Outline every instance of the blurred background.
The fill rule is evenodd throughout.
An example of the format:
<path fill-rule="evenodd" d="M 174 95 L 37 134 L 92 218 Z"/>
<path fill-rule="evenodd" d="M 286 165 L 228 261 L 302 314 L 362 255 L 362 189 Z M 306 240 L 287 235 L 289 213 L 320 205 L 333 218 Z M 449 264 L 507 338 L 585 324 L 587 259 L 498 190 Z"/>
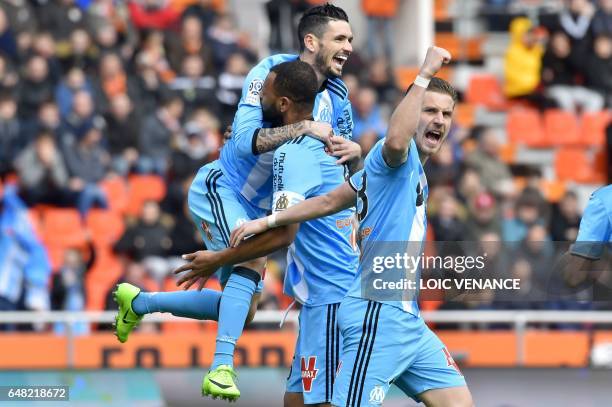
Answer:
<path fill-rule="evenodd" d="M 217 158 L 226 126 L 231 124 L 245 76 L 258 60 L 272 53 L 297 51 L 296 27 L 301 13 L 321 0 L 0 0 L 0 385 L 70 385 L 73 405 L 218 405 L 198 396 L 203 371 L 211 360 L 217 324 L 185 321 L 162 316 L 147 319 L 125 345 L 120 346 L 109 329 L 115 307 L 110 294 L 115 284 L 126 281 L 150 291 L 177 289 L 171 270 L 183 263 L 179 255 L 201 249 L 201 241 L 187 214 L 186 193 L 198 167 Z M 425 166 L 430 188 L 428 241 L 516 242 L 505 252 L 504 272 L 535 284 L 540 273 L 549 273 L 554 253 L 533 249 L 529 242 L 570 242 L 575 240 L 582 212 L 591 193 L 611 180 L 612 119 L 612 0 L 345 0 L 332 2 L 347 10 L 355 38 L 354 51 L 345 66 L 343 78 L 350 92 L 354 123 L 353 139 L 361 144 L 364 155 L 384 135 L 391 112 L 417 74 L 419 63 L 430 43 L 449 49 L 454 61 L 439 73 L 461 93 L 448 142 Z M 465 373 L 478 406 L 598 406 L 609 405 L 612 361 L 612 304 L 582 294 L 556 301 L 504 298 L 487 291 L 465 299 L 422 301 L 425 314 Z M 281 294 L 286 255 L 280 252 L 269 259 L 260 314 L 239 343 L 241 405 L 280 405 L 295 340 L 295 311 L 281 330 L 278 325 L 291 299 Z M 568 274 L 559 283 L 574 288 L 586 277 Z M 393 391 L 386 406 L 414 405 Z M 604 276 L 612 281 L 610 262 L 603 266 Z M 218 281 L 211 280 L 208 287 L 219 289 Z"/>

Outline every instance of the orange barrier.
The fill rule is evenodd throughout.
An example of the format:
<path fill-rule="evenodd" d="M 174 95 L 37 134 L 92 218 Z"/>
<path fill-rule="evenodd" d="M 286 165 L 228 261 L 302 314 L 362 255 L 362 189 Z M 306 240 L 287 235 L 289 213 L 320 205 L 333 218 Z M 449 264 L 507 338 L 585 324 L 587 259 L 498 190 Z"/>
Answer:
<path fill-rule="evenodd" d="M 133 334 L 127 344 L 120 344 L 111 333 L 98 333 L 74 339 L 74 368 L 123 368 L 146 367 L 181 368 L 205 366 L 211 364 L 215 340 L 215 333 L 204 330 L 199 332 L 180 333 L 174 332 Z M 579 331 L 555 331 L 527 330 L 524 340 L 524 365 L 528 367 L 587 367 L 591 346 L 601 343 L 612 342 L 612 331 L 597 331 L 592 333 Z M 518 364 L 517 334 L 513 331 L 445 331 L 437 332 L 452 354 L 464 365 L 470 367 L 512 367 Z M 47 369 L 68 367 L 67 339 L 50 334 L 22 333 L 0 335 L 0 369 Z M 258 366 L 289 366 L 292 359 L 296 336 L 293 331 L 247 331 L 238 343 L 236 361 L 237 365 Z"/>

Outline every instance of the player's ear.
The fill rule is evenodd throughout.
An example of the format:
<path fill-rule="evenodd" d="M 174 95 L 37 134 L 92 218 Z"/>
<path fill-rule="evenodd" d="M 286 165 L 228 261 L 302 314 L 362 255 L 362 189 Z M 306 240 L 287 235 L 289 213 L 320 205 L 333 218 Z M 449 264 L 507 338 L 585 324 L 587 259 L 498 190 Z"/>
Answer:
<path fill-rule="evenodd" d="M 286 97 L 282 96 L 278 98 L 278 111 L 282 113 L 283 113 L 289 110 L 291 106 L 291 100 Z"/>
<path fill-rule="evenodd" d="M 305 35 L 303 40 L 305 48 L 314 53 L 317 51 L 318 45 L 318 40 L 317 38 L 314 34 L 310 33 Z"/>

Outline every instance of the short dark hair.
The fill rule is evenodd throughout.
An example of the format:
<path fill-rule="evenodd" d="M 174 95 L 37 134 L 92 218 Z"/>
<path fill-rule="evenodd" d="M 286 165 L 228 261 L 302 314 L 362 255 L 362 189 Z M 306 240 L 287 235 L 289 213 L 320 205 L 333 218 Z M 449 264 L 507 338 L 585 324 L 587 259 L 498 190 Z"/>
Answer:
<path fill-rule="evenodd" d="M 302 107 L 311 110 L 318 92 L 318 83 L 315 71 L 309 64 L 299 60 L 280 63 L 270 70 L 276 74 L 273 85 L 275 91 L 277 95 L 286 97 Z"/>
<path fill-rule="evenodd" d="M 443 79 L 437 77 L 433 77 L 430 81 L 428 86 L 426 90 L 429 91 L 449 95 L 453 100 L 455 104 L 458 102 L 458 93 L 451 84 L 447 81 Z M 406 93 L 408 93 L 414 84 L 411 84 L 407 89 Z"/>
<path fill-rule="evenodd" d="M 328 3 L 308 9 L 301 18 L 298 25 L 298 36 L 300 44 L 300 51 L 303 51 L 305 47 L 304 42 L 304 37 L 308 34 L 314 34 L 316 37 L 321 38 L 325 32 L 325 28 L 330 21 L 335 20 L 339 20 L 349 22 L 346 12 L 341 8 Z"/>

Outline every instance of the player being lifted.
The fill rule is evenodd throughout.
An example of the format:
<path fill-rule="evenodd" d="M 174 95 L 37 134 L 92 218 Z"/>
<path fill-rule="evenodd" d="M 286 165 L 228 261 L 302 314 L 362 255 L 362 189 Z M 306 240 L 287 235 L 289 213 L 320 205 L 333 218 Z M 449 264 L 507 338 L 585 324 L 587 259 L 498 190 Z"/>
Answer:
<path fill-rule="evenodd" d="M 339 362 L 341 337 L 336 323 L 339 304 L 357 273 L 358 254 L 352 244 L 354 209 L 350 208 L 326 217 L 314 220 L 298 225 L 275 229 L 260 235 L 237 247 L 208 253 L 208 273 L 194 270 L 182 278 L 189 282 L 199 278 L 206 278 L 221 264 L 230 264 L 268 254 L 290 244 L 287 259 L 288 263 L 285 281 L 285 293 L 292 296 L 302 304 L 299 321 L 299 334 L 285 396 L 285 406 L 322 405 L 331 402 L 336 369 Z M 312 138 L 302 137 L 276 148 L 273 163 L 273 212 L 277 213 L 310 197 L 323 195 L 344 183 L 345 170 L 336 164 L 336 159 L 326 154 L 323 143 Z M 275 123 L 291 124 L 311 113 L 317 89 L 316 78 L 309 65 L 300 61 L 292 61 L 275 66 L 267 77 L 262 90 L 262 108 L 265 120 Z"/>
<path fill-rule="evenodd" d="M 408 300 L 371 300 L 372 291 L 361 284 L 371 280 L 372 269 L 363 261 L 379 255 L 386 242 L 416 242 L 420 247 L 425 238 L 426 224 L 426 203 L 428 191 L 423 165 L 428 158 L 439 150 L 448 133 L 457 96 L 450 84 L 433 76 L 452 57 L 445 49 L 430 47 L 416 80 L 392 115 L 386 137 L 375 145 L 366 158 L 364 169 L 353 175 L 349 181 L 328 194 L 306 200 L 281 212 L 242 225 L 232 233 L 231 245 L 248 243 L 251 238 L 243 239 L 271 228 L 305 221 L 328 215 L 357 204 L 361 256 L 358 273 L 340 307 L 337 316 L 343 338 L 341 366 L 334 386 L 333 406 L 381 406 L 391 383 L 395 383 L 406 394 L 431 406 L 472 406 L 473 402 L 464 378 L 441 341 L 425 324 L 420 315 L 415 294 Z M 418 273 L 407 273 L 404 277 L 418 279 Z"/>
<path fill-rule="evenodd" d="M 322 140 L 340 157 L 339 163 L 348 163 L 360 155 L 360 150 L 345 138 L 350 138 L 352 127 L 351 109 L 346 88 L 339 78 L 344 64 L 352 50 L 352 34 L 346 13 L 340 8 L 328 4 L 307 10 L 298 25 L 298 34 L 303 41 L 300 55 L 277 55 L 266 58 L 250 71 L 245 82 L 240 103 L 234 120 L 232 137 L 221 151 L 220 159 L 201 168 L 195 178 L 189 192 L 189 208 L 208 249 L 219 250 L 228 247 L 231 230 L 241 223 L 264 215 L 270 209 L 272 186 L 271 177 L 272 151 L 284 142 L 306 135 Z M 222 268 L 220 278 L 224 293 L 208 290 L 188 292 L 141 293 L 138 288 L 128 284 L 120 284 L 114 295 L 120 307 L 116 322 L 116 334 L 121 342 L 125 342 L 144 314 L 154 312 L 169 312 L 178 316 L 219 321 L 215 353 L 211 369 L 202 382 L 202 394 L 236 400 L 240 393 L 234 382 L 233 359 L 236 341 L 240 336 L 246 320 L 252 317 L 262 285 L 261 278 L 265 265 L 265 257 L 253 260 L 243 259 Z M 312 113 L 312 120 L 305 120 L 272 129 L 262 116 L 260 96 L 264 81 L 272 67 L 283 62 L 298 59 L 312 65 L 316 74 L 318 92 Z M 195 253 L 187 256 L 191 262 L 180 268 L 178 272 L 197 267 L 199 259 Z M 332 130 L 341 136 L 331 138 Z"/>

